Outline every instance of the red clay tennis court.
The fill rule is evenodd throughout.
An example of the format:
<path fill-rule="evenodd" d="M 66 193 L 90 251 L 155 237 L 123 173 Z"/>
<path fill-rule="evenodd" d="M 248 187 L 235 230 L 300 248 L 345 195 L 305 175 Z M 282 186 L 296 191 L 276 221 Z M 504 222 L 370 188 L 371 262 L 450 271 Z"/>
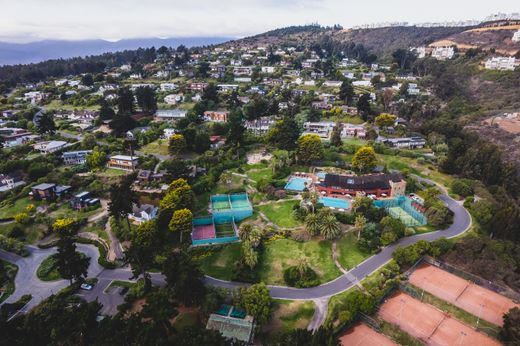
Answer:
<path fill-rule="evenodd" d="M 357 323 L 354 327 L 350 329 L 340 336 L 340 342 L 342 346 L 396 346 L 398 345 L 384 335 L 377 332 L 363 323 Z"/>
<path fill-rule="evenodd" d="M 503 326 L 503 315 L 515 306 L 520 307 L 520 305 L 515 303 L 510 299 L 492 291 L 472 283 L 455 275 L 434 266 L 427 264 L 422 264 L 413 272 L 409 279 L 412 284 L 474 315 L 499 326 Z"/>
<path fill-rule="evenodd" d="M 481 333 L 453 318 L 432 306 L 421 302 L 401 292 L 399 292 L 386 300 L 379 310 L 379 316 L 390 323 L 398 325 L 402 330 L 430 345 L 457 345 L 490 346 L 501 345 L 499 342 Z"/>
<path fill-rule="evenodd" d="M 216 233 L 215 226 L 212 224 L 208 225 L 202 225 L 194 226 L 192 233 L 192 239 L 195 240 L 211 239 L 216 237 Z"/>

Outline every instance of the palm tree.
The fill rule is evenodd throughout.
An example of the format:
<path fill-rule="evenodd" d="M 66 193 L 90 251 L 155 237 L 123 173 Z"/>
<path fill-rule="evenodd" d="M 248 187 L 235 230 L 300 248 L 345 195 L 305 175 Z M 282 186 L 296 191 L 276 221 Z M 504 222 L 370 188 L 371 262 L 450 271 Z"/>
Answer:
<path fill-rule="evenodd" d="M 256 248 L 259 244 L 262 238 L 262 232 L 256 227 L 251 224 L 247 223 L 246 224 L 242 224 L 239 229 L 239 236 L 241 240 L 245 242 L 249 242 L 252 246 Z"/>
<path fill-rule="evenodd" d="M 355 219 L 354 229 L 357 230 L 358 234 L 357 238 L 359 242 L 361 230 L 362 231 L 365 228 L 367 220 L 366 219 L 363 215 L 357 215 Z"/>
<path fill-rule="evenodd" d="M 320 219 L 317 213 L 309 213 L 305 219 L 305 223 L 307 231 L 312 235 L 316 235 L 319 234 L 320 230 Z"/>
<path fill-rule="evenodd" d="M 307 258 L 303 257 L 302 257 L 298 259 L 296 264 L 295 266 L 301 278 L 304 275 L 307 270 L 308 266 L 309 267 Z"/>
<path fill-rule="evenodd" d="M 340 231 L 341 231 L 338 223 L 336 218 L 333 214 L 329 214 L 320 220 L 320 230 L 322 235 L 327 239 L 333 239 L 340 235 Z"/>
<path fill-rule="evenodd" d="M 244 263 L 252 269 L 257 265 L 258 261 L 258 254 L 252 247 L 250 243 L 246 241 L 242 243 L 242 254 Z"/>
<path fill-rule="evenodd" d="M 317 192 L 315 191 L 313 191 L 309 193 L 309 200 L 311 204 L 312 208 L 312 211 L 314 214 L 316 206 L 318 203 L 319 198 Z"/>

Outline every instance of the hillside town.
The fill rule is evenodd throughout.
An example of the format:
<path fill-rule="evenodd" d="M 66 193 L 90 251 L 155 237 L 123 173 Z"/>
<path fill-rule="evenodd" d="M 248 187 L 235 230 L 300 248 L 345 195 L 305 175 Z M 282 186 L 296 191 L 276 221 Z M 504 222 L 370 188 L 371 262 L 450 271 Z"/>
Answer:
<path fill-rule="evenodd" d="M 244 345 L 514 345 L 519 339 L 520 309 L 520 222 L 518 162 L 505 161 L 500 148 L 471 128 L 486 126 L 518 136 L 511 128 L 519 115 L 520 33 L 515 15 L 498 15 L 484 22 L 423 26 L 417 28 L 449 27 L 466 35 L 473 30 L 507 30 L 508 51 L 458 44 L 453 36 L 400 47 L 378 56 L 360 44 L 318 40 L 309 44 L 264 44 L 261 36 L 207 46 L 143 48 L 99 56 L 97 63 L 65 60 L 5 68 L 5 76 L 0 75 L 0 313 L 1 344 Z M 281 29 L 280 40 L 294 32 L 342 32 L 343 27 L 324 28 L 313 26 Z M 376 30 L 378 24 L 352 30 Z M 383 27 L 409 27 L 404 22 Z"/>

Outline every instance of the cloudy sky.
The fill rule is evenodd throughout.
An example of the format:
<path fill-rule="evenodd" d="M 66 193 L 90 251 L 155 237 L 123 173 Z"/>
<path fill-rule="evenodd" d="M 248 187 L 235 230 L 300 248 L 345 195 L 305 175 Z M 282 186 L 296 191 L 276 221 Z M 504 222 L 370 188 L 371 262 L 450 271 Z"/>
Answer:
<path fill-rule="evenodd" d="M 363 24 L 390 21 L 424 22 L 481 19 L 492 13 L 503 12 L 520 12 L 520 2 L 516 0 L 438 0 L 432 1 L 408 0 L 251 0 L 48 0 L 0 0 L 0 41 L 19 42 L 27 42 L 45 39 L 58 39 L 75 40 L 100 38 L 110 40 L 126 38 L 216 36 L 241 37 L 284 26 L 314 23 L 318 22 L 322 25 L 332 25 L 338 23 L 346 27 Z"/>

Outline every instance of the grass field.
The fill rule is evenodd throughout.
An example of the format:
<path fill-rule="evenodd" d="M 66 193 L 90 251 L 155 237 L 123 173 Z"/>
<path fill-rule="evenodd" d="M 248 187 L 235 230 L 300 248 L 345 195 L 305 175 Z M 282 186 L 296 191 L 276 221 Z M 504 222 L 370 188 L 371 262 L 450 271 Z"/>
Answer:
<path fill-rule="evenodd" d="M 98 208 L 94 210 L 87 211 L 83 211 L 73 210 L 67 203 L 63 203 L 58 209 L 48 214 L 51 218 L 64 218 L 66 217 L 78 219 L 80 218 L 89 217 L 97 214 L 102 212 L 103 210 L 102 208 Z"/>
<path fill-rule="evenodd" d="M 99 105 L 87 106 L 75 106 L 67 104 L 65 104 L 60 100 L 53 100 L 48 104 L 43 107 L 47 110 L 58 110 L 62 109 L 67 110 L 97 110 L 100 108 Z"/>
<path fill-rule="evenodd" d="M 315 311 L 314 303 L 311 301 L 294 301 L 275 299 L 273 301 L 273 312 L 269 323 L 263 329 L 263 331 L 271 333 L 276 332 L 287 332 L 296 329 L 306 329 Z"/>
<path fill-rule="evenodd" d="M 166 139 L 159 139 L 157 140 L 152 142 L 146 145 L 139 149 L 139 151 L 141 151 L 147 154 L 169 155 L 168 148 L 168 140 Z"/>
<path fill-rule="evenodd" d="M 8 276 L 8 280 L 5 282 L 3 286 L 0 286 L 0 289 L 2 289 L 3 293 L 1 293 L 0 298 L 0 303 L 1 303 L 7 299 L 15 290 L 15 283 L 14 283 L 18 268 L 17 266 L 8 262 L 0 260 L 2 263 L 6 272 Z"/>
<path fill-rule="evenodd" d="M 338 260 L 343 268 L 349 270 L 365 260 L 372 255 L 368 252 L 364 251 L 358 247 L 357 242 L 357 235 L 353 232 L 349 232 L 338 241 L 337 240 Z"/>
<path fill-rule="evenodd" d="M 129 174 L 130 174 L 130 171 L 123 170 L 110 168 L 108 168 L 99 174 L 101 175 L 109 177 L 113 177 L 122 176 Z"/>
<path fill-rule="evenodd" d="M 316 271 L 321 282 L 328 282 L 338 277 L 341 273 L 332 260 L 331 241 L 320 241 L 314 240 L 306 242 L 299 242 L 288 239 L 280 239 L 273 241 L 265 242 L 262 256 L 259 267 L 259 272 L 260 280 L 272 285 L 286 285 L 283 276 L 283 271 L 287 268 L 296 264 L 299 258 L 306 258 L 311 268 Z"/>
<path fill-rule="evenodd" d="M 118 280 L 113 280 L 107 288 L 106 290 L 107 290 L 114 287 L 127 288 L 131 288 L 135 286 L 137 284 L 134 282 Z"/>
<path fill-rule="evenodd" d="M 293 200 L 275 203 L 258 206 L 258 210 L 264 213 L 267 218 L 274 223 L 280 227 L 285 228 L 293 228 L 301 225 L 301 222 L 295 219 L 293 213 L 293 207 L 299 203 L 299 201 Z"/>
<path fill-rule="evenodd" d="M 16 214 L 27 211 L 27 209 L 26 209 L 28 205 L 33 204 L 37 207 L 40 203 L 38 201 L 34 201 L 32 200 L 28 197 L 17 199 L 13 205 L 6 205 L 1 207 L 0 210 L 0 218 L 10 218 L 15 216 Z"/>
<path fill-rule="evenodd" d="M 199 324 L 199 320 L 197 312 L 186 312 L 179 314 L 175 319 L 175 321 L 173 325 L 176 330 L 179 331 L 186 328 L 187 327 L 195 326 Z"/>
<path fill-rule="evenodd" d="M 214 277 L 225 280 L 231 280 L 233 275 L 234 265 L 241 257 L 241 243 L 235 243 L 224 246 L 221 250 L 215 251 L 201 259 L 199 261 L 201 269 L 207 274 Z"/>
<path fill-rule="evenodd" d="M 55 257 L 51 256 L 49 256 L 41 263 L 37 270 L 37 276 L 40 280 L 45 281 L 53 281 L 61 279 L 61 277 L 56 268 L 56 261 Z"/>

